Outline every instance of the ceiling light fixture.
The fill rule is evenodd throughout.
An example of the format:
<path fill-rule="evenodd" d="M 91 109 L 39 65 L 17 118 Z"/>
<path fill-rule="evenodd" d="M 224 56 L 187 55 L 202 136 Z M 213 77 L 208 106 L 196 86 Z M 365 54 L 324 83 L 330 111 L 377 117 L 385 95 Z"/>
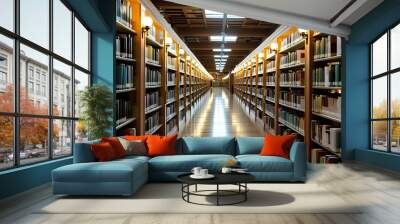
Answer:
<path fill-rule="evenodd" d="M 230 56 L 228 55 L 214 55 L 214 58 L 227 58 Z"/>
<path fill-rule="evenodd" d="M 210 41 L 217 42 L 222 42 L 223 40 L 223 36 L 219 35 L 212 35 L 214 36 L 210 36 Z M 237 40 L 237 36 L 231 36 L 225 35 L 225 39 L 224 37 L 225 42 L 235 42 Z"/>
<path fill-rule="evenodd" d="M 232 49 L 226 49 L 216 48 L 218 49 L 213 49 L 213 52 L 231 52 Z"/>

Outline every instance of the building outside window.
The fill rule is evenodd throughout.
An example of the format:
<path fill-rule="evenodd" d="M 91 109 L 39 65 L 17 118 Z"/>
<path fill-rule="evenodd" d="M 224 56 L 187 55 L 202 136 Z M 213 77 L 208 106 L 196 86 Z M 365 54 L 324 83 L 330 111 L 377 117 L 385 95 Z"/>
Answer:
<path fill-rule="evenodd" d="M 0 130 L 0 170 L 6 169 L 72 155 L 72 148 L 75 141 L 87 140 L 85 124 L 79 120 L 79 113 L 75 112 L 73 105 L 79 104 L 79 92 L 89 85 L 90 75 L 90 33 L 86 26 L 76 17 L 74 12 L 61 0 L 37 0 L 33 1 L 20 1 L 19 18 L 9 18 L 20 21 L 17 33 L 0 23 L 2 27 L 14 33 L 14 36 L 0 30 L 0 122 L 3 126 Z M 14 77 L 17 76 L 20 84 L 19 88 L 15 88 Z M 19 62 L 13 62 L 14 54 L 19 54 Z M 9 3 L 11 8 L 15 5 L 13 1 L 6 1 L 4 7 Z M 19 98 L 14 100 L 15 90 L 19 90 Z M 16 65 L 19 72 L 16 76 L 13 70 Z M 81 88 L 75 90 L 67 86 L 78 86 Z M 18 105 L 19 111 L 14 111 L 14 104 Z M 19 43 L 19 52 L 14 51 Z M 49 46 L 50 41 L 54 42 L 53 47 Z M 19 129 L 18 136 L 14 130 Z M 49 24 L 54 24 L 51 30 Z M 49 78 L 53 79 L 52 86 Z M 1 88 L 4 82 L 5 88 Z M 37 14 L 38 10 L 43 13 Z M 76 72 L 80 75 L 75 77 Z M 19 145 L 14 145 L 15 141 Z M 46 11 L 53 13 L 44 13 Z"/>
<path fill-rule="evenodd" d="M 370 45 L 371 57 L 371 74 L 370 78 L 371 92 L 371 145 L 372 149 L 388 152 L 400 153 L 400 93 L 399 89 L 400 83 L 400 24 L 388 30 L 380 36 Z"/>

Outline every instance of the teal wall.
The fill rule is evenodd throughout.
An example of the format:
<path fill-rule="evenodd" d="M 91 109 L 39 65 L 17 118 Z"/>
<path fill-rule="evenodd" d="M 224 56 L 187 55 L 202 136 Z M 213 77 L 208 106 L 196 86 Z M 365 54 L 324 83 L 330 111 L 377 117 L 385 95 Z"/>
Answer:
<path fill-rule="evenodd" d="M 344 159 L 361 161 L 373 165 L 393 170 L 400 170 L 400 156 L 369 150 L 370 144 L 369 105 L 369 44 L 387 29 L 400 21 L 400 0 L 386 0 L 376 8 L 361 19 L 351 27 L 351 34 L 345 45 L 345 78 L 343 94 L 344 96 L 344 114 L 342 127 L 343 129 L 343 145 Z"/>
<path fill-rule="evenodd" d="M 92 32 L 92 50 L 91 54 L 92 58 L 92 83 L 102 83 L 113 89 L 114 79 L 113 81 L 114 65 L 114 50 L 113 52 L 114 38 L 113 34 L 114 32 L 113 23 L 115 16 L 115 0 L 66 0 L 90 29 Z M 51 171 L 56 168 L 62 166 L 72 163 L 72 157 L 26 166 L 6 171 L 0 172 L 0 199 L 22 192 L 47 183 L 51 181 Z M 112 126 L 109 131 L 112 132 Z"/>

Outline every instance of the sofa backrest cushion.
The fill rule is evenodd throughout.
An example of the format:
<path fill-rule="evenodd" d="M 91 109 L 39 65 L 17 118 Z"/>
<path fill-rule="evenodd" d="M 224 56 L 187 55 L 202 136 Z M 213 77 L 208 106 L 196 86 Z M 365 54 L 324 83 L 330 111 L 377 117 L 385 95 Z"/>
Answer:
<path fill-rule="evenodd" d="M 260 153 L 264 143 L 264 137 L 237 137 L 236 140 L 237 144 L 236 145 L 236 153 L 237 155 L 252 154 L 258 154 Z"/>
<path fill-rule="evenodd" d="M 203 154 L 218 154 L 235 155 L 235 138 L 231 137 L 181 137 L 177 143 L 177 154 L 186 154 L 190 155 Z"/>
<path fill-rule="evenodd" d="M 79 163 L 94 162 L 97 160 L 96 159 L 92 151 L 91 150 L 91 145 L 94 144 L 98 144 L 102 141 L 98 140 L 94 140 L 92 141 L 83 142 L 79 143 L 75 143 L 74 151 L 73 156 L 73 162 L 75 163 Z"/>

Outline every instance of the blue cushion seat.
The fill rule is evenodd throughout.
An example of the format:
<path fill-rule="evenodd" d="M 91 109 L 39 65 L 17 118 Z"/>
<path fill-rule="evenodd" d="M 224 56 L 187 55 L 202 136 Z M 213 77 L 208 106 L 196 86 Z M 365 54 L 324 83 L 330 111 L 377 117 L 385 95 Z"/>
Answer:
<path fill-rule="evenodd" d="M 246 168 L 251 172 L 292 172 L 293 170 L 293 162 L 285 158 L 276 156 L 262 156 L 258 155 L 254 154 L 256 155 L 240 155 L 236 157 L 239 163 L 242 168 Z"/>

